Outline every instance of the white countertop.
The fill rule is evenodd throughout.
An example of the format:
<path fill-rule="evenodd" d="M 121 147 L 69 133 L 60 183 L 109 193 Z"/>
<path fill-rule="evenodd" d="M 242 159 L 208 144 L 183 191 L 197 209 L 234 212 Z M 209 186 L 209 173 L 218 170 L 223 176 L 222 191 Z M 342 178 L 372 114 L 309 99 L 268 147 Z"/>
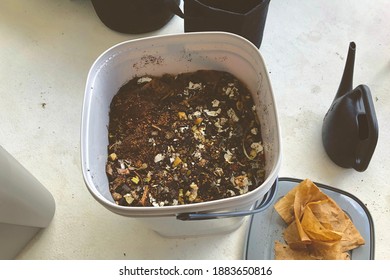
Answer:
<path fill-rule="evenodd" d="M 10 153 L 38 179 L 52 194 L 56 201 L 56 211 L 52 223 L 37 234 L 16 259 L 242 259 L 247 223 L 231 234 L 196 238 L 166 239 L 143 227 L 137 220 L 120 216 L 105 209 L 90 195 L 83 181 L 80 158 L 80 121 L 86 79 L 90 66 L 101 53 L 114 44 L 130 39 L 153 35 L 183 32 L 183 20 L 176 16 L 164 27 L 156 32 L 138 35 L 120 34 L 109 29 L 98 19 L 89 0 L 3 0 L 0 4 L 0 145 Z M 358 197 L 368 208 L 373 218 L 375 227 L 375 259 L 390 259 L 390 188 L 387 180 L 390 176 L 390 126 L 386 123 L 390 118 L 390 32 L 388 25 L 390 2 L 385 0 L 327 1 L 271 0 L 262 45 L 260 49 L 267 66 L 277 105 L 282 135 L 282 165 L 279 177 L 309 178 L 314 181 L 340 188 Z M 331 103 L 338 88 L 345 63 L 348 46 L 352 40 L 357 44 L 354 78 L 354 86 L 365 83 L 371 89 L 379 125 L 379 140 L 368 169 L 363 172 L 338 167 L 327 157 L 321 142 L 322 120 Z"/>

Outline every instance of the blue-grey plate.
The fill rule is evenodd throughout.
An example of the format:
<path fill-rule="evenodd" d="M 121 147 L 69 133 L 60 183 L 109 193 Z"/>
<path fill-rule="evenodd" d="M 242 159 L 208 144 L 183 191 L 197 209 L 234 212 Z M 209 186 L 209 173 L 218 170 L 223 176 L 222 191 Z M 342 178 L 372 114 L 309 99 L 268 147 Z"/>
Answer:
<path fill-rule="evenodd" d="M 282 234 L 287 225 L 284 222 L 272 206 L 260 213 L 253 215 L 251 218 L 246 240 L 244 254 L 244 258 L 250 260 L 274 260 L 274 242 L 277 240 L 285 244 Z M 374 227 L 372 218 L 366 206 L 357 198 L 351 194 L 341 190 L 315 182 L 315 183 L 323 192 L 334 200 L 346 213 L 350 218 L 365 240 L 365 244 L 351 251 L 351 260 L 374 260 Z M 281 198 L 303 180 L 290 178 L 279 178 L 276 194 L 274 200 L 275 202 Z"/>

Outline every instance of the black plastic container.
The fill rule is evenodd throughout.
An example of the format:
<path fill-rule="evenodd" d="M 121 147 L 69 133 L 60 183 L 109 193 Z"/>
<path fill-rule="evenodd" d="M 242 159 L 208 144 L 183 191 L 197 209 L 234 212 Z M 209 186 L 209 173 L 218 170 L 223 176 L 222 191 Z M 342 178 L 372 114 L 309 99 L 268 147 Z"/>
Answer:
<path fill-rule="evenodd" d="M 159 29 L 165 25 L 170 21 L 174 14 L 171 9 L 172 5 L 179 5 L 181 0 L 91 0 L 96 13 L 102 22 L 111 29 L 122 33 L 135 34 L 144 33 L 154 31 Z"/>
<path fill-rule="evenodd" d="M 175 13 L 184 19 L 184 26 L 185 32 L 208 31 L 222 31 L 234 33 L 247 39 L 259 48 L 262 42 L 263 36 L 270 0 L 184 0 L 184 13 L 177 9 Z"/>

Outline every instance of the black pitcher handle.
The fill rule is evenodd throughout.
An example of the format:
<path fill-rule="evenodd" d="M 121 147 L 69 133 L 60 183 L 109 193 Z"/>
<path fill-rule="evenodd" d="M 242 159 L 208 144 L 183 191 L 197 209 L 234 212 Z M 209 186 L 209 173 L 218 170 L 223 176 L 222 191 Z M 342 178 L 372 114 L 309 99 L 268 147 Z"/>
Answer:
<path fill-rule="evenodd" d="M 164 0 L 165 5 L 171 10 L 171 12 L 182 18 L 184 18 L 184 14 L 180 8 L 180 6 L 173 0 Z"/>
<path fill-rule="evenodd" d="M 366 85 L 359 85 L 355 90 L 359 90 L 359 100 L 360 108 L 357 118 L 359 129 L 359 141 L 356 150 L 356 158 L 355 165 L 354 169 L 358 171 L 363 171 L 367 168 L 375 149 L 377 143 L 378 137 L 378 124 L 377 120 L 374 106 L 370 90 Z"/>

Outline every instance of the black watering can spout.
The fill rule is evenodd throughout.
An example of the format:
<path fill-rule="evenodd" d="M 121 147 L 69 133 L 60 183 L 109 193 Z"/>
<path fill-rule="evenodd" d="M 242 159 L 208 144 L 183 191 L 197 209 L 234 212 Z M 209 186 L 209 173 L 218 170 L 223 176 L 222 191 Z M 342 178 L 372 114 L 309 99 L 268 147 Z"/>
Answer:
<path fill-rule="evenodd" d="M 350 42 L 349 47 L 347 58 L 342 78 L 337 92 L 335 98 L 336 99 L 352 90 L 353 84 L 354 65 L 355 61 L 356 45 L 354 42 Z"/>

